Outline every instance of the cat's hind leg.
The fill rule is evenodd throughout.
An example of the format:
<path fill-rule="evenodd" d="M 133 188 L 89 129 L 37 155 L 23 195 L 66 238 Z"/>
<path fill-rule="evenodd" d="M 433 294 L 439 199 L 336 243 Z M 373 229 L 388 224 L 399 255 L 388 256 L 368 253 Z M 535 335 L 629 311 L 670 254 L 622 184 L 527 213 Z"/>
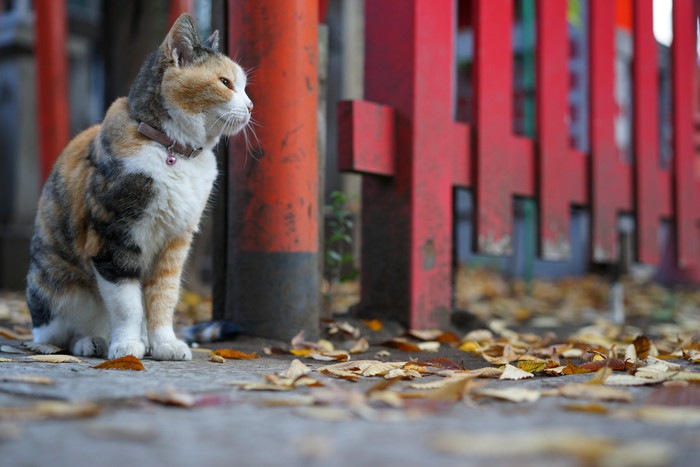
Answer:
<path fill-rule="evenodd" d="M 38 343 L 46 343 L 69 349 L 73 355 L 87 357 L 104 357 L 107 353 L 107 343 L 106 338 L 109 332 L 109 322 L 103 306 L 94 295 L 80 288 L 74 288 L 70 293 L 66 293 L 52 300 L 52 311 L 45 314 L 45 319 L 41 320 L 33 316 L 35 324 L 33 329 L 34 341 Z M 40 310 L 41 301 L 38 293 L 28 294 L 28 303 L 32 310 Z"/>

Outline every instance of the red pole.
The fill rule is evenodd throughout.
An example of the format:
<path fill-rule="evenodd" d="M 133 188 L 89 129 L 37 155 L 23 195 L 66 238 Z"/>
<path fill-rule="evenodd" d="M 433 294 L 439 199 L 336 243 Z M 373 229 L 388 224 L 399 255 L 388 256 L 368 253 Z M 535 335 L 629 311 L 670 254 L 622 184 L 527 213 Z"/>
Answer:
<path fill-rule="evenodd" d="M 250 70 L 248 92 L 254 103 L 253 117 L 258 124 L 255 128 L 259 142 L 251 136 L 252 150 L 248 151 L 242 134 L 232 141 L 229 200 L 232 237 L 229 249 L 227 277 L 230 309 L 224 315 L 250 333 L 288 340 L 303 328 L 309 335 L 318 333 L 320 283 L 318 258 L 319 238 L 317 127 L 317 56 L 318 0 L 231 0 L 229 4 L 229 52 L 245 70 Z"/>
<path fill-rule="evenodd" d="M 192 14 L 192 0 L 169 0 L 168 7 L 168 27 L 172 26 L 180 15 L 184 13 L 188 13 Z"/>
<path fill-rule="evenodd" d="M 37 86 L 37 104 L 40 157 L 40 170 L 42 181 L 46 180 L 56 159 L 69 140 L 69 116 L 68 103 L 66 37 L 66 0 L 35 0 L 36 19 L 35 24 L 35 46 Z"/>

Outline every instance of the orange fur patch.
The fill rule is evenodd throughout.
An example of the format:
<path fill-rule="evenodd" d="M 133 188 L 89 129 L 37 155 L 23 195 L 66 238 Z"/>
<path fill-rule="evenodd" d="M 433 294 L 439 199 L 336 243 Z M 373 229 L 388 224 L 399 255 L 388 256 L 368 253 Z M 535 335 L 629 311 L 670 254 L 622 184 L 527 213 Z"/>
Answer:
<path fill-rule="evenodd" d="M 175 104 L 186 112 L 192 114 L 200 113 L 209 108 L 229 101 L 234 90 L 228 89 L 219 79 L 223 77 L 234 83 L 236 76 L 236 69 L 231 61 L 220 57 L 216 57 L 200 65 L 180 68 L 173 67 L 166 70 L 163 81 L 162 90 L 165 99 Z"/>

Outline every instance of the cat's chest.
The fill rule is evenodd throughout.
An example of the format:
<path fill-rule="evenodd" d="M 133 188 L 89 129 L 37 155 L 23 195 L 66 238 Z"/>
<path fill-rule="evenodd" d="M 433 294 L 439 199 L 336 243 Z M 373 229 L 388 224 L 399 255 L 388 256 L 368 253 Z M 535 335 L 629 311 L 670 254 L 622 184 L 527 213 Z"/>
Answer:
<path fill-rule="evenodd" d="M 140 172 L 152 178 L 154 196 L 141 220 L 133 233 L 144 249 L 154 252 L 160 248 L 164 242 L 196 228 L 203 209 L 210 193 L 217 174 L 216 161 L 212 151 L 204 151 L 195 158 L 189 160 L 178 157 L 174 165 L 166 164 L 167 155 L 160 151 L 149 149 L 147 153 L 129 163 L 129 170 Z"/>

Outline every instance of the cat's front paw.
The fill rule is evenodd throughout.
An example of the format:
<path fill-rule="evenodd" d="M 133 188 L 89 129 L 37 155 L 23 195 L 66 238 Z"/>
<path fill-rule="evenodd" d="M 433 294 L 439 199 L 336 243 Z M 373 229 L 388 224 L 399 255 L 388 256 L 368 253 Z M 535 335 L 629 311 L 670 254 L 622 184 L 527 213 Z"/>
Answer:
<path fill-rule="evenodd" d="M 115 359 L 130 355 L 140 359 L 145 355 L 145 344 L 139 340 L 134 340 L 132 341 L 120 341 L 112 343 L 109 348 L 108 359 Z"/>
<path fill-rule="evenodd" d="M 175 339 L 154 345 L 151 352 L 151 357 L 156 360 L 192 360 L 192 355 L 190 349 L 185 342 Z"/>
<path fill-rule="evenodd" d="M 86 357 L 104 357 L 107 352 L 107 343 L 102 337 L 83 337 L 76 341 L 72 346 L 71 350 L 74 355 Z"/>

